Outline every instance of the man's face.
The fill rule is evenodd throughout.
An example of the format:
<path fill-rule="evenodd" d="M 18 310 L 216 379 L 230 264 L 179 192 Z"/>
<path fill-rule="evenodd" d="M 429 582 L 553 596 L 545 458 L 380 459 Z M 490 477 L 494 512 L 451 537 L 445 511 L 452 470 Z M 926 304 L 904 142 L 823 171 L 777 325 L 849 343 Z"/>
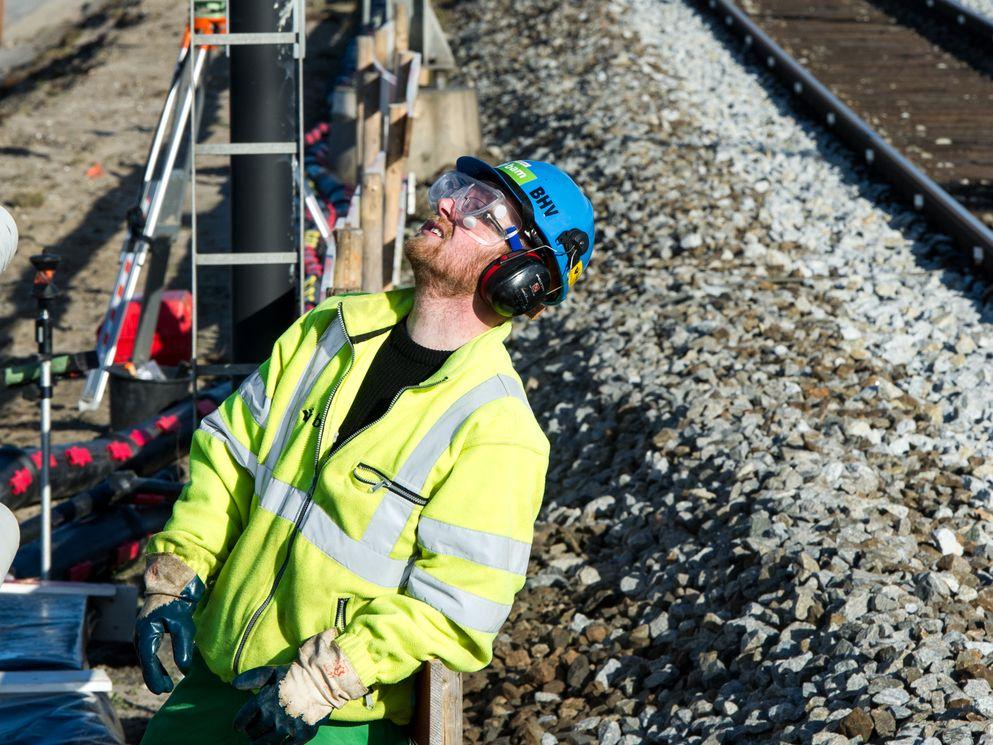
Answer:
<path fill-rule="evenodd" d="M 439 200 L 436 215 L 424 223 L 415 235 L 404 243 L 404 253 L 410 262 L 415 276 L 415 285 L 424 289 L 429 289 L 444 297 L 466 297 L 475 293 L 479 277 L 488 264 L 508 250 L 506 242 L 502 241 L 490 246 L 480 245 L 457 221 L 454 201 L 449 198 Z"/>

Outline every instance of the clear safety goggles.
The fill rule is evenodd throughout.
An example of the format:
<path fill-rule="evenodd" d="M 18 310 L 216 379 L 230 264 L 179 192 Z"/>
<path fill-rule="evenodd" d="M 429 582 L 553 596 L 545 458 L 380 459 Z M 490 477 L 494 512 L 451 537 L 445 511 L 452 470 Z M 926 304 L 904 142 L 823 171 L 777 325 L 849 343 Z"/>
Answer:
<path fill-rule="evenodd" d="M 481 246 L 492 246 L 506 240 L 514 251 L 522 248 L 518 234 L 522 225 L 518 211 L 502 192 L 490 185 L 455 170 L 443 173 L 430 187 L 428 197 L 431 210 L 437 213 L 440 200 L 448 198 L 454 201 L 455 222 Z"/>

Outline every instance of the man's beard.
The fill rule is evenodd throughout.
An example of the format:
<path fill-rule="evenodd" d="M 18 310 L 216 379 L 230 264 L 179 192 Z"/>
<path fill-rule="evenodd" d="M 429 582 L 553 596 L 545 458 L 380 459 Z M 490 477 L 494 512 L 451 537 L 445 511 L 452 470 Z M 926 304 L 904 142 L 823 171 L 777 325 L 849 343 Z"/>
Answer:
<path fill-rule="evenodd" d="M 417 289 L 437 297 L 454 298 L 472 296 L 476 291 L 478 280 L 484 269 L 498 253 L 481 249 L 478 254 L 459 257 L 450 247 L 447 239 L 437 246 L 425 235 L 417 234 L 406 240 L 403 247 L 404 253 L 411 265 Z"/>

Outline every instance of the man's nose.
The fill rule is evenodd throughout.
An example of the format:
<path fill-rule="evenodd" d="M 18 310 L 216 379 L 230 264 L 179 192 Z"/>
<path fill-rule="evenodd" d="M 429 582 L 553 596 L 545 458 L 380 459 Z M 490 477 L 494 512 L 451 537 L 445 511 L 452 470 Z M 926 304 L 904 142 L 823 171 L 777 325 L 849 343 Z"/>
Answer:
<path fill-rule="evenodd" d="M 438 213 L 454 224 L 455 218 L 455 200 L 449 197 L 446 197 L 439 200 L 438 205 Z"/>

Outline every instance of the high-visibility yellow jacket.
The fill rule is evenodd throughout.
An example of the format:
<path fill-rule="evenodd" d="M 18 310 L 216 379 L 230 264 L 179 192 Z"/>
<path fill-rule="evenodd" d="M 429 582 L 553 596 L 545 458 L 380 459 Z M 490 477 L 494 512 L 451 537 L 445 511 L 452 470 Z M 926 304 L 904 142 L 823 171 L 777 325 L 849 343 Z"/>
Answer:
<path fill-rule="evenodd" d="M 297 321 L 275 344 L 271 357 L 195 432 L 190 459 L 190 480 L 163 532 L 150 539 L 148 553 L 173 553 L 194 569 L 209 589 L 196 614 L 198 646 L 210 670 L 225 680 L 259 665 L 291 663 L 300 644 L 313 635 L 337 626 L 339 644 L 371 694 L 336 711 L 333 718 L 351 722 L 387 718 L 404 724 L 412 715 L 412 675 L 423 661 L 435 657 L 459 672 L 481 669 L 492 659 L 492 643 L 524 581 L 534 526 L 543 492 L 549 450 L 503 344 L 511 324 L 491 329 L 455 351 L 437 373 L 418 386 L 401 390 L 384 416 L 339 444 L 335 436 L 379 347 L 413 303 L 410 290 L 331 298 Z"/>

